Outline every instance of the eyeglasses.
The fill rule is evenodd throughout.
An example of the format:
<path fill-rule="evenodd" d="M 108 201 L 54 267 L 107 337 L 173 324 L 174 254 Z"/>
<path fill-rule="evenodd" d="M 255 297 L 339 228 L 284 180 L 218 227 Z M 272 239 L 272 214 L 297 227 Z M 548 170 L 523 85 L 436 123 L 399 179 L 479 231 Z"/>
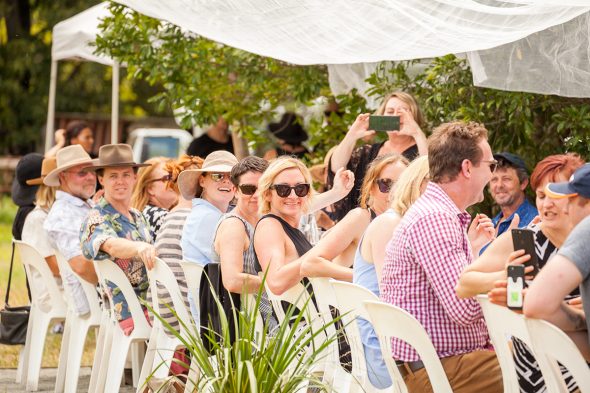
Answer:
<path fill-rule="evenodd" d="M 171 181 L 172 180 L 172 176 L 170 173 L 159 178 L 153 179 L 148 180 L 147 183 L 151 183 L 160 181 L 165 182 Z"/>
<path fill-rule="evenodd" d="M 497 168 L 499 163 L 498 161 L 494 159 L 495 160 L 482 160 L 482 162 L 488 163 L 490 170 L 493 174 Z"/>
<path fill-rule="evenodd" d="M 274 184 L 269 187 L 272 189 L 274 189 L 279 197 L 284 198 L 288 197 L 291 193 L 291 189 L 295 191 L 296 196 L 303 197 L 307 196 L 310 190 L 310 183 L 301 183 L 294 186 L 292 186 L 285 184 Z"/>
<path fill-rule="evenodd" d="M 209 175 L 214 182 L 220 182 L 226 178 L 228 179 L 226 180 L 230 180 L 230 176 L 229 173 L 209 173 Z"/>
<path fill-rule="evenodd" d="M 394 183 L 394 180 L 386 178 L 380 178 L 382 179 L 378 179 L 375 181 L 378 186 L 380 192 L 383 193 L 388 193 L 391 189 Z"/>
<path fill-rule="evenodd" d="M 249 184 L 242 184 L 238 186 L 242 194 L 252 196 L 250 195 L 254 195 L 257 190 L 257 185 Z"/>
<path fill-rule="evenodd" d="M 90 174 L 94 175 L 96 174 L 92 171 L 87 169 L 81 169 L 83 170 L 75 171 L 63 171 L 65 172 L 73 174 L 80 178 L 83 178 Z"/>

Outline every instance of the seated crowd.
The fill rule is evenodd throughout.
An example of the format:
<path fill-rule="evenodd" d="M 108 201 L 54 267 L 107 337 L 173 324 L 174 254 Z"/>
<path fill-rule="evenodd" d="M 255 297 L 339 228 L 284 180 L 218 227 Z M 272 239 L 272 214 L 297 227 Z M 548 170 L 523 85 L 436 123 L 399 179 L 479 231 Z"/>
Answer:
<path fill-rule="evenodd" d="M 386 302 L 409 312 L 426 329 L 454 392 L 502 392 L 502 374 L 476 294 L 489 294 L 490 301 L 506 307 L 507 266 L 523 264 L 531 257 L 513 247 L 511 228 L 528 228 L 533 231 L 540 270 L 525 294 L 524 314 L 551 321 L 570 335 L 590 360 L 587 319 L 590 264 L 587 240 L 590 227 L 590 166 L 575 154 L 555 154 L 540 161 L 529 176 L 524 159 L 507 151 L 494 154 L 488 142 L 488 132 L 482 124 L 455 121 L 438 125 L 426 138 L 423 115 L 413 96 L 399 91 L 386 97 L 377 114 L 400 116 L 400 129 L 389 133 L 386 142 L 358 145 L 358 140 L 373 136 L 368 114 L 360 114 L 326 162 L 328 192 L 315 193 L 310 172 L 301 159 L 275 151 L 270 162 L 252 155 L 239 160 L 227 151 L 217 150 L 202 158 L 185 155 L 175 160 L 158 157 L 136 164 L 129 145 L 119 144 L 101 146 L 96 160 L 79 144 L 61 143 L 52 156 L 27 155 L 19 169 L 33 174 L 12 194 L 23 201 L 18 218 L 23 240 L 38 248 L 56 277 L 76 301 L 75 310 L 80 316 L 89 312 L 88 302 L 75 275 L 60 276 L 54 255 L 61 252 L 77 276 L 94 284 L 99 283 L 92 261 L 111 260 L 123 270 L 138 297 L 149 301 L 147 272 L 158 256 L 173 270 L 186 304 L 197 322 L 204 311 L 190 296 L 181 261 L 205 265 L 219 263 L 223 287 L 231 293 L 257 293 L 262 283 L 260 272 L 266 273 L 266 287 L 278 296 L 307 278 L 326 277 L 362 285 Z M 424 364 L 412 346 L 396 338 L 391 342 L 394 357 L 410 393 L 433 391 Z M 379 389 L 392 385 L 376 335 L 369 321 L 359 321 L 370 383 Z M 513 350 L 521 392 L 541 392 L 546 386 L 533 354 L 524 343 L 513 337 Z M 105 292 L 123 331 L 129 334 L 134 328 L 125 300 L 114 284 L 106 283 Z M 476 211 L 487 186 L 501 213 L 492 219 Z M 259 309 L 269 328 L 278 324 L 264 290 Z M 317 238 L 314 216 L 326 213 L 336 224 Z M 566 367 L 560 368 L 571 392 L 578 388 Z M 180 325 L 174 313 L 166 312 L 161 316 L 175 329 Z M 525 199 L 529 183 L 536 196 L 536 207 Z M 161 302 L 171 301 L 163 287 L 158 291 Z M 35 195 L 27 188 L 40 185 Z"/>

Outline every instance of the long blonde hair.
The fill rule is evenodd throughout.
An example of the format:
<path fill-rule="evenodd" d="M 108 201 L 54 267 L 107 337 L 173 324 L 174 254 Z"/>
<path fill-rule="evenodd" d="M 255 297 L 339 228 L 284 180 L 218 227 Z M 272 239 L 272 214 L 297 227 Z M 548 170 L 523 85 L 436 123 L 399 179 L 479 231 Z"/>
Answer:
<path fill-rule="evenodd" d="M 134 188 L 131 201 L 131 206 L 141 212 L 149 202 L 148 187 L 150 183 L 149 181 L 153 171 L 160 165 L 164 166 L 170 159 L 165 157 L 154 157 L 144 161 L 151 166 L 142 167 L 138 170 L 137 177 L 137 181 Z"/>
<path fill-rule="evenodd" d="M 285 170 L 293 168 L 299 169 L 305 180 L 305 182 L 310 184 L 310 191 L 306 197 L 303 206 L 303 213 L 308 213 L 311 203 L 311 198 L 314 193 L 311 174 L 305 164 L 296 158 L 289 156 L 281 156 L 271 162 L 268 167 L 260 178 L 258 184 L 259 196 L 259 214 L 265 214 L 271 211 L 270 203 L 267 199 L 271 192 L 271 187 L 276 176 Z"/>
<path fill-rule="evenodd" d="M 55 201 L 55 196 L 57 187 L 48 186 L 41 184 L 38 189 L 36 193 L 35 200 L 35 205 L 40 208 L 46 211 L 50 210 L 52 206 Z"/>
<path fill-rule="evenodd" d="M 424 180 L 428 180 L 429 172 L 428 156 L 421 156 L 413 161 L 401 174 L 392 192 L 392 202 L 390 207 L 402 217 L 414 202 L 421 196 L 421 187 Z"/>
<path fill-rule="evenodd" d="M 408 160 L 401 155 L 396 153 L 392 153 L 379 156 L 372 161 L 368 167 L 360 190 L 361 192 L 359 203 L 360 207 L 366 209 L 371 205 L 371 191 L 374 184 L 382 171 L 387 165 L 399 163 L 408 166 Z"/>
<path fill-rule="evenodd" d="M 409 106 L 411 112 L 416 122 L 420 128 L 424 127 L 426 123 L 424 116 L 415 98 L 411 94 L 401 91 L 396 91 L 386 95 L 381 104 L 375 113 L 377 115 L 383 115 L 385 111 L 385 108 L 388 102 L 392 98 L 397 98 Z"/>

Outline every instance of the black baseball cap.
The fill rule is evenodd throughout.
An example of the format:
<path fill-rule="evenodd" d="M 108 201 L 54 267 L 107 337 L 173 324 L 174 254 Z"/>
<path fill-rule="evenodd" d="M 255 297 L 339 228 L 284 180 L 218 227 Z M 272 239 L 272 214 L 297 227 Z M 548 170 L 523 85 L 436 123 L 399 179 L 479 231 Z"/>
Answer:
<path fill-rule="evenodd" d="M 494 159 L 498 160 L 498 161 L 502 160 L 508 163 L 512 166 L 516 168 L 520 168 L 525 170 L 528 174 L 528 169 L 527 169 L 525 161 L 519 156 L 515 154 L 507 152 L 500 152 L 502 153 L 497 153 L 493 155 Z"/>
<path fill-rule="evenodd" d="M 35 200 L 35 195 L 39 185 L 27 185 L 27 180 L 39 178 L 41 174 L 43 155 L 36 153 L 30 153 L 21 158 L 16 167 L 14 180 L 12 185 L 11 196 L 17 206 L 23 206 L 32 205 Z"/>
<path fill-rule="evenodd" d="M 590 199 L 590 164 L 585 164 L 573 173 L 568 182 L 552 183 L 547 184 L 545 190 L 547 195 L 553 198 L 565 198 L 579 196 Z"/>

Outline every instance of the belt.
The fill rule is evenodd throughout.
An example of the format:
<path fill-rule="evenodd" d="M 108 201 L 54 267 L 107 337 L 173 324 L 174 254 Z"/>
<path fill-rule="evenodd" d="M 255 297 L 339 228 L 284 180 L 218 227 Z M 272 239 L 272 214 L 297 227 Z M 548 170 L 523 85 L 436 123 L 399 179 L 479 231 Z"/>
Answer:
<path fill-rule="evenodd" d="M 422 369 L 425 367 L 424 363 L 420 360 L 416 361 L 408 362 L 402 362 L 400 361 L 396 362 L 398 368 L 400 372 L 401 376 L 405 378 L 407 374 L 413 373 Z"/>

